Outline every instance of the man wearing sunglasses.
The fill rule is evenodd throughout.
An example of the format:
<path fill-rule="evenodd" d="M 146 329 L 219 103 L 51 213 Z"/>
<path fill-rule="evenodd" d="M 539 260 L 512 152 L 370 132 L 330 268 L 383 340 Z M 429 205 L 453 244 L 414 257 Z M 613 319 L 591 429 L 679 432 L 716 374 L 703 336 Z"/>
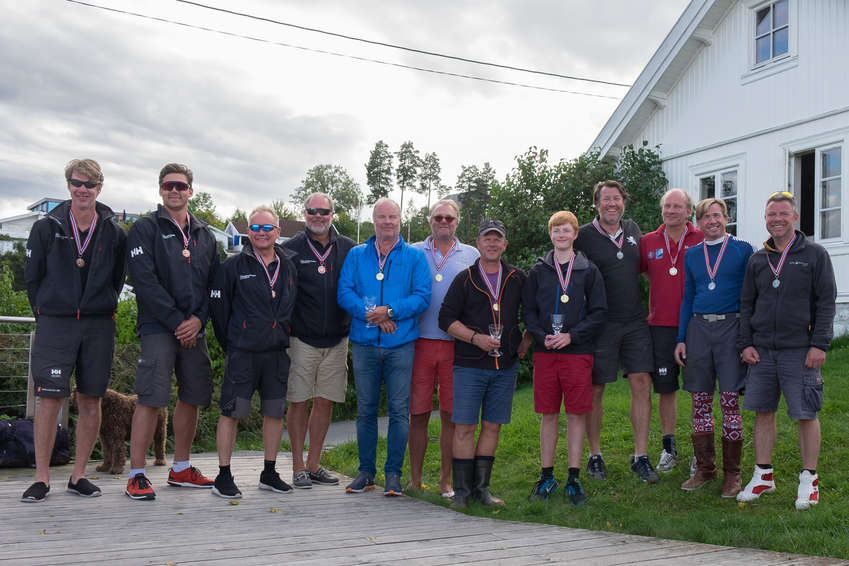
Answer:
<path fill-rule="evenodd" d="M 780 394 L 784 395 L 789 418 L 797 420 L 802 465 L 795 504 L 796 509 L 805 510 L 819 502 L 817 466 L 821 440 L 821 432 L 818 414 L 822 407 L 823 383 L 821 372 L 833 334 L 836 296 L 836 282 L 829 254 L 822 246 L 810 240 L 794 226 L 799 218 L 794 195 L 780 190 L 767 199 L 765 214 L 766 228 L 770 237 L 748 262 L 741 295 L 740 328 L 737 345 L 743 362 L 749 365 L 743 409 L 756 412 L 754 428 L 755 467 L 751 481 L 737 496 L 739 502 L 753 501 L 762 494 L 776 491 L 771 460 L 776 437 L 776 416 Z"/>
<path fill-rule="evenodd" d="M 131 435 L 131 471 L 125 493 L 132 499 L 151 500 L 156 496 L 145 474 L 145 457 L 153 438 L 158 408 L 167 406 L 170 400 L 172 371 L 177 374 L 178 398 L 172 419 L 175 438 L 174 458 L 168 479 L 169 486 L 211 488 L 214 482 L 191 465 L 189 455 L 196 431 L 198 407 L 210 405 L 212 393 L 212 376 L 204 329 L 208 318 L 208 291 L 219 262 L 217 244 L 207 225 L 188 212 L 188 202 L 192 195 L 193 172 L 185 165 L 173 163 L 164 166 L 159 175 L 159 193 L 163 203 L 154 211 L 135 222 L 129 232 L 127 248 L 128 269 L 138 304 L 138 330 L 141 346 L 134 391 L 139 395 L 133 419 Z"/>
<path fill-rule="evenodd" d="M 377 436 L 377 414 L 380 398 L 381 384 L 385 381 L 389 419 L 384 496 L 402 495 L 401 474 L 409 431 L 409 400 L 415 341 L 418 337 L 417 318 L 429 305 L 431 290 L 430 274 L 424 254 L 405 243 L 400 234 L 401 210 L 397 203 L 387 198 L 380 198 L 374 206 L 373 215 L 375 234 L 362 245 L 354 247 L 345 260 L 339 282 L 337 297 L 340 306 L 353 316 L 350 339 L 353 343 L 353 360 L 357 397 L 357 436 L 360 473 L 346 489 L 349 494 L 375 489 Z"/>
<path fill-rule="evenodd" d="M 238 420 L 249 416 L 253 391 L 259 391 L 263 416 L 264 468 L 259 477 L 259 488 L 283 494 L 291 493 L 292 488 L 281 479 L 275 468 L 281 438 L 290 362 L 286 352 L 289 341 L 289 328 L 296 297 L 296 270 L 291 260 L 294 254 L 275 243 L 280 233 L 277 215 L 268 207 L 257 207 L 249 216 L 249 243 L 244 244 L 241 253 L 230 257 L 220 266 L 210 293 L 210 308 L 216 337 L 226 353 L 226 367 L 221 389 L 220 405 L 221 413 L 217 428 L 217 443 L 220 469 L 212 490 L 214 494 L 227 499 L 241 498 L 241 492 L 235 484 L 230 467 Z"/>
<path fill-rule="evenodd" d="M 295 254 L 292 260 L 298 273 L 298 299 L 292 316 L 291 335 L 288 353 L 291 360 L 287 398 L 290 404 L 287 423 L 293 458 L 293 483 L 296 488 L 311 488 L 313 484 L 337 485 L 339 480 L 321 467 L 320 460 L 324 439 L 329 427 L 333 403 L 345 402 L 347 383 L 347 356 L 351 316 L 338 305 L 336 298 L 339 277 L 345 258 L 354 244 L 353 240 L 338 233 L 332 225 L 334 206 L 331 197 L 323 193 L 313 193 L 306 199 L 304 214 L 306 223 L 305 230 L 284 243 L 284 247 Z M 304 463 L 303 452 L 307 430 L 310 438 L 309 455 Z"/>
<path fill-rule="evenodd" d="M 97 202 L 104 178 L 98 163 L 90 159 L 75 159 L 68 163 L 64 172 L 71 199 L 60 204 L 33 225 L 27 244 L 24 275 L 30 304 L 37 321 L 31 356 L 32 375 L 39 400 L 34 423 L 34 437 L 36 468 L 35 481 L 22 496 L 23 502 L 41 502 L 50 491 L 49 467 L 56 435 L 58 414 L 63 402 L 70 394 L 70 375 L 75 372 L 79 417 L 76 428 L 75 463 L 66 489 L 71 493 L 86 497 L 101 496 L 101 490 L 85 478 L 85 468 L 98 434 L 100 425 L 100 402 L 108 383 L 114 346 L 115 327 L 114 316 L 124 280 L 126 236 L 109 207 Z"/>
<path fill-rule="evenodd" d="M 430 305 L 419 317 L 419 337 L 416 341 L 410 400 L 411 419 L 409 436 L 410 484 L 415 489 L 422 488 L 422 469 L 428 442 L 428 424 L 433 408 L 434 388 L 438 390 L 441 430 L 440 438 L 441 458 L 440 490 L 444 497 L 451 497 L 453 493 L 451 481 L 452 449 L 454 426 L 451 420 L 453 401 L 453 382 L 454 338 L 438 327 L 439 311 L 448 288 L 458 273 L 473 264 L 480 254 L 474 247 L 460 242 L 455 235 L 459 220 L 459 207 L 452 199 L 439 200 L 431 207 L 429 219 L 432 233 L 425 241 L 414 243 L 413 247 L 422 250 L 425 254 L 431 274 L 431 285 L 432 291 Z"/>

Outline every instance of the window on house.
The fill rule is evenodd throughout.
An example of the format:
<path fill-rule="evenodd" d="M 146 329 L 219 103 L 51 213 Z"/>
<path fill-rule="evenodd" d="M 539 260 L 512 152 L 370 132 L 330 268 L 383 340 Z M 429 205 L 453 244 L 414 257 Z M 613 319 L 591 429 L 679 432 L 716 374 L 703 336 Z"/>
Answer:
<path fill-rule="evenodd" d="M 793 169 L 793 186 L 800 214 L 799 229 L 808 236 L 813 236 L 818 240 L 833 240 L 842 238 L 842 145 L 831 145 L 797 152 L 792 155 L 791 165 Z"/>
<path fill-rule="evenodd" d="M 731 169 L 701 176 L 699 179 L 701 199 L 710 198 L 719 198 L 723 199 L 727 206 L 729 219 L 725 230 L 730 234 L 737 235 L 737 206 L 738 184 L 738 173 L 737 169 Z"/>
<path fill-rule="evenodd" d="M 755 28 L 754 32 L 755 50 L 755 64 L 759 65 L 789 54 L 789 11 L 788 6 L 789 0 L 778 0 L 767 4 L 755 11 Z"/>

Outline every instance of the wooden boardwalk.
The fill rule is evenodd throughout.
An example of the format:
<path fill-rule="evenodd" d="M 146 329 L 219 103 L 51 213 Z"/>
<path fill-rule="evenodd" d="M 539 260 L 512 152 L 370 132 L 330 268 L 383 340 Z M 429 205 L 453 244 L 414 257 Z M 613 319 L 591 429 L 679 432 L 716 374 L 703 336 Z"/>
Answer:
<path fill-rule="evenodd" d="M 412 498 L 384 498 L 381 490 L 361 495 L 346 495 L 342 487 L 319 486 L 284 496 L 256 489 L 263 454 L 242 452 L 233 457 L 233 473 L 245 497 L 235 506 L 205 490 L 167 487 L 165 466 L 147 468 L 158 495 L 154 502 L 131 501 L 122 493 L 127 479 L 96 473 L 104 496 L 94 499 L 81 498 L 64 492 L 71 466 L 53 468 L 52 492 L 44 503 L 24 504 L 18 500 L 33 478 L 31 469 L 0 469 L 0 503 L 5 519 L 0 526 L 0 563 L 20 565 L 122 564 L 236 564 L 240 565 L 281 564 L 378 564 L 392 565 L 503 564 L 507 565 L 554 564 L 607 565 L 640 564 L 651 566 L 696 565 L 808 565 L 849 564 L 840 560 L 717 546 L 610 533 L 471 517 Z M 210 476 L 218 472 L 215 454 L 193 455 L 193 463 Z M 285 480 L 291 475 L 291 456 L 281 453 L 278 466 Z"/>

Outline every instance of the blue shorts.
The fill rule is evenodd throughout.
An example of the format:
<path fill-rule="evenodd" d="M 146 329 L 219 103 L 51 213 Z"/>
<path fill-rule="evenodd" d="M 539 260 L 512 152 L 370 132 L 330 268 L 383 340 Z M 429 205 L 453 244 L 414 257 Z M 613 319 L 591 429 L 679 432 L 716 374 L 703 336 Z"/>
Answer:
<path fill-rule="evenodd" d="M 459 424 L 477 424 L 481 420 L 497 424 L 506 424 L 510 422 L 513 396 L 515 389 L 518 370 L 518 362 L 510 368 L 495 370 L 463 367 L 455 365 L 453 369 L 453 403 L 452 422 Z"/>

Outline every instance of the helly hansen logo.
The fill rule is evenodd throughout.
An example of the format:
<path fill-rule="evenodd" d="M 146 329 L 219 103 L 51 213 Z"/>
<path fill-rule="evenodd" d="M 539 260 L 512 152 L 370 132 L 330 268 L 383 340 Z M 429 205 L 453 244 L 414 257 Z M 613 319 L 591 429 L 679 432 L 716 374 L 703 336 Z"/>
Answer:
<path fill-rule="evenodd" d="M 309 264 L 316 263 L 316 260 L 312 259 L 300 259 L 300 264 Z"/>
<path fill-rule="evenodd" d="M 216 299 L 220 299 L 221 297 L 221 290 L 216 289 L 212 289 L 211 291 L 210 289 L 210 298 Z"/>
<path fill-rule="evenodd" d="M 144 253 L 143 248 L 141 246 L 133 248 L 130 252 L 131 258 L 135 258 L 138 255 L 143 255 Z"/>
<path fill-rule="evenodd" d="M 32 253 L 31 249 L 27 248 L 26 251 L 26 257 L 29 258 L 30 258 Z"/>
<path fill-rule="evenodd" d="M 256 277 L 256 275 L 254 274 L 241 274 L 240 276 L 240 280 L 243 280 Z"/>
<path fill-rule="evenodd" d="M 165 239 L 176 237 L 176 235 L 172 233 L 168 233 L 170 234 L 162 234 L 162 238 Z"/>
<path fill-rule="evenodd" d="M 53 376 L 61 376 L 62 374 L 62 372 L 61 368 L 52 368 L 50 371 L 50 375 Z"/>

